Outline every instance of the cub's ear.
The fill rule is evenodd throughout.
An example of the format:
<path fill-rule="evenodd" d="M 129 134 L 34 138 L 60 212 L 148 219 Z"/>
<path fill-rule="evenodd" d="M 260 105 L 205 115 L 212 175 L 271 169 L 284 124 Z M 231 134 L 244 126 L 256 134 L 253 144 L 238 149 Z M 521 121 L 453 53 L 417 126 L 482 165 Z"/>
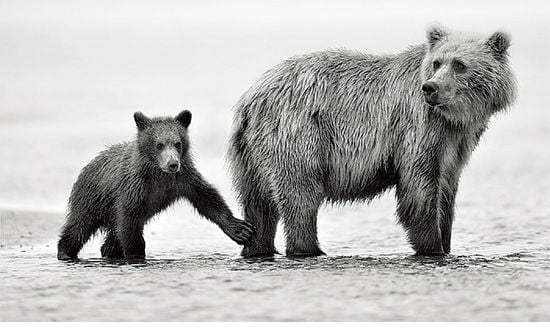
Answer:
<path fill-rule="evenodd" d="M 192 116 L 190 111 L 188 110 L 182 110 L 174 119 L 184 127 L 187 128 L 189 125 L 191 121 Z"/>
<path fill-rule="evenodd" d="M 440 41 L 445 38 L 448 34 L 448 33 L 445 28 L 440 25 L 434 25 L 427 29 L 426 35 L 428 41 L 428 45 L 430 50 Z"/>
<path fill-rule="evenodd" d="M 507 51 L 511 43 L 511 38 L 509 34 L 501 31 L 497 31 L 487 40 L 486 44 L 490 49 L 495 58 L 499 60 L 505 60 L 507 56 Z"/>
<path fill-rule="evenodd" d="M 138 129 L 139 130 L 141 131 L 145 129 L 149 126 L 150 126 L 151 120 L 141 112 L 139 111 L 134 113 L 134 119 Z"/>

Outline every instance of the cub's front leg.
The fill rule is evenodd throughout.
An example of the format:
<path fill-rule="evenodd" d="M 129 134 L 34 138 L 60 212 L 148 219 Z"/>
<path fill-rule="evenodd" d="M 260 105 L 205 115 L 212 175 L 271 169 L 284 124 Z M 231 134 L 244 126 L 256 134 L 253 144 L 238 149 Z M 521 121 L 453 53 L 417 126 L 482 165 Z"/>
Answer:
<path fill-rule="evenodd" d="M 224 233 L 237 243 L 242 245 L 246 244 L 253 235 L 254 231 L 252 224 L 234 217 L 231 211 L 217 190 L 205 181 L 199 173 L 193 170 L 188 179 L 188 184 L 184 190 L 184 197 L 186 197 L 201 215 L 215 223 L 221 228 Z"/>
<path fill-rule="evenodd" d="M 109 258 L 123 258 L 124 256 L 123 248 L 122 247 L 114 229 L 115 228 L 109 228 L 104 242 L 101 248 L 101 253 L 102 257 Z"/>
<path fill-rule="evenodd" d="M 116 230 L 116 235 L 122 248 L 125 259 L 145 259 L 145 241 L 143 237 L 143 230 L 146 220 L 146 213 L 143 208 L 121 204 L 117 207 Z"/>

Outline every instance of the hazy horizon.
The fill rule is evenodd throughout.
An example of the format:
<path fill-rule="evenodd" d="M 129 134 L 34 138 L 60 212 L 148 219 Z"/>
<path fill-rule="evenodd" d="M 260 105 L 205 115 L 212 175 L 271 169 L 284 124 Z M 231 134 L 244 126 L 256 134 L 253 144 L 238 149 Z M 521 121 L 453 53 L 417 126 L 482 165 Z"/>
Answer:
<path fill-rule="evenodd" d="M 410 45 L 424 43 L 426 27 L 436 21 L 455 31 L 465 31 L 488 36 L 499 28 L 512 34 L 510 60 L 518 81 L 518 100 L 509 112 L 496 116 L 482 142 L 497 148 L 507 141 L 525 141 L 530 139 L 515 134 L 549 132 L 550 81 L 550 32 L 546 19 L 548 5 L 543 1 L 510 2 L 502 1 L 462 1 L 458 3 L 409 2 L 403 1 L 323 1 L 232 2 L 216 1 L 185 2 L 117 1 L 0 1 L 0 8 L 0 123 L 4 144 L 0 149 L 2 159 L 11 163 L 2 165 L 0 172 L 1 185 L 0 206 L 17 203 L 31 207 L 42 201 L 51 204 L 52 197 L 40 195 L 52 187 L 47 180 L 37 184 L 28 180 L 27 166 L 37 163 L 69 188 L 79 169 L 107 145 L 134 138 L 135 129 L 131 115 L 138 109 L 149 115 L 174 115 L 182 109 L 192 110 L 191 139 L 198 162 L 214 159 L 219 181 L 227 186 L 229 181 L 223 159 L 229 133 L 233 107 L 239 98 L 265 70 L 293 55 L 340 47 L 376 54 L 400 52 Z M 28 157 L 21 157 L 18 145 L 32 146 L 38 142 L 42 145 Z M 28 187 L 24 198 L 14 199 L 12 189 Z M 66 170 L 60 170 L 53 161 L 59 157 L 65 158 Z M 71 152 L 74 141 L 84 141 L 87 145 Z M 64 206 L 65 196 L 54 200 L 57 206 Z M 473 163 L 486 157 L 474 152 Z"/>

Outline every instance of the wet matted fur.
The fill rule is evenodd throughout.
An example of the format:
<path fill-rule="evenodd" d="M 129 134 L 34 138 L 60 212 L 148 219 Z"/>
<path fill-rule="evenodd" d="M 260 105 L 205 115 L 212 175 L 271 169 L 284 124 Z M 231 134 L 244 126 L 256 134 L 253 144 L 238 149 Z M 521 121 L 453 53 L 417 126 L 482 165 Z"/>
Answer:
<path fill-rule="evenodd" d="M 380 56 L 345 50 L 324 51 L 290 58 L 266 72 L 241 98 L 236 107 L 228 154 L 235 188 L 246 220 L 256 225 L 256 236 L 242 251 L 243 256 L 273 255 L 276 251 L 274 241 L 278 221 L 282 218 L 286 241 L 286 254 L 290 256 L 313 256 L 323 254 L 318 243 L 316 221 L 319 207 L 324 202 L 345 202 L 372 199 L 392 187 L 396 188 L 398 219 L 406 231 L 409 241 L 416 253 L 425 255 L 449 253 L 456 192 L 461 171 L 485 130 L 492 115 L 509 107 L 515 98 L 515 81 L 507 61 L 510 37 L 501 31 L 484 37 L 449 32 L 439 26 L 427 30 L 427 43 L 411 47 L 400 54 Z"/>

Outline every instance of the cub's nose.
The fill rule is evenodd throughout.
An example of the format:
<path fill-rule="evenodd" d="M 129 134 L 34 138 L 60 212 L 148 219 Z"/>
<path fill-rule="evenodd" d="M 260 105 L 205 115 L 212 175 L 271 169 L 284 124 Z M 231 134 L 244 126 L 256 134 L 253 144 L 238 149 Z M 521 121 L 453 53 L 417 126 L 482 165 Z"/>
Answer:
<path fill-rule="evenodd" d="M 438 85 L 434 82 L 427 82 L 422 85 L 422 90 L 424 93 L 424 94 L 429 96 L 438 92 Z"/>
<path fill-rule="evenodd" d="M 179 169 L 179 164 L 176 162 L 171 162 L 168 166 L 169 171 L 172 172 L 177 172 Z"/>

